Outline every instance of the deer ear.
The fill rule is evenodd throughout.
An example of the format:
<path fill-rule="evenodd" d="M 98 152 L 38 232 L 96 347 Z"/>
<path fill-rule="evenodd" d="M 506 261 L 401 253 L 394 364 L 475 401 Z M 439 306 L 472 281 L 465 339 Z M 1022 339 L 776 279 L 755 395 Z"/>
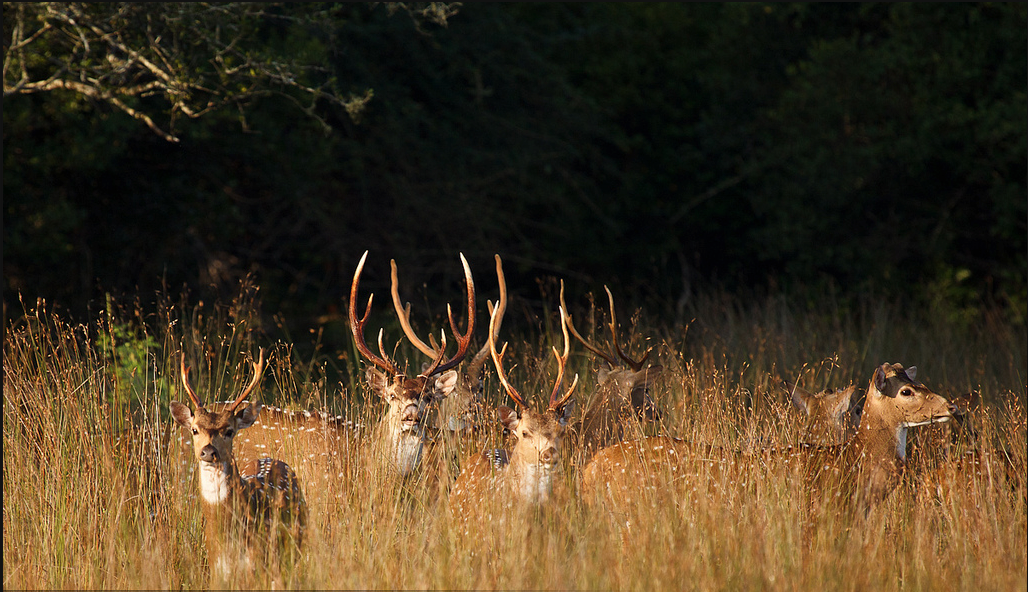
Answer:
<path fill-rule="evenodd" d="M 643 386 L 647 388 L 652 384 L 663 371 L 663 367 L 660 365 L 652 365 L 636 373 L 633 378 L 633 382 L 637 383 L 637 386 Z"/>
<path fill-rule="evenodd" d="M 886 372 L 887 364 L 876 368 L 872 381 L 875 387 L 879 393 L 884 394 L 886 390 L 887 377 Z"/>
<path fill-rule="evenodd" d="M 792 383 L 783 380 L 782 387 L 790 393 L 792 403 L 797 410 L 807 415 L 810 415 L 810 409 L 811 401 L 815 396 L 811 393 L 803 389 Z"/>
<path fill-rule="evenodd" d="M 435 378 L 435 392 L 433 395 L 433 399 L 442 399 L 448 396 L 456 387 L 458 379 L 458 374 L 456 370 L 449 370 Z"/>
<path fill-rule="evenodd" d="M 366 378 L 369 385 L 374 392 L 380 396 L 385 397 L 388 384 L 388 377 L 377 369 L 370 366 L 366 371 Z"/>
<path fill-rule="evenodd" d="M 568 424 L 575 406 L 575 400 L 571 398 L 559 411 L 557 418 L 558 423 L 563 427 Z"/>
<path fill-rule="evenodd" d="M 178 424 L 184 427 L 190 427 L 193 417 L 192 411 L 185 405 L 177 401 L 172 401 L 170 404 L 170 410 L 173 417 Z"/>
<path fill-rule="evenodd" d="M 519 420 L 517 412 L 506 406 L 500 406 L 496 409 L 501 423 L 504 427 L 514 433 Z"/>
<path fill-rule="evenodd" d="M 911 366 L 905 370 L 907 377 L 912 381 L 916 381 L 917 370 L 917 366 Z"/>
<path fill-rule="evenodd" d="M 262 403 L 255 401 L 243 409 L 236 412 L 235 416 L 237 420 L 236 430 L 241 430 L 252 426 L 258 418 L 262 407 Z"/>

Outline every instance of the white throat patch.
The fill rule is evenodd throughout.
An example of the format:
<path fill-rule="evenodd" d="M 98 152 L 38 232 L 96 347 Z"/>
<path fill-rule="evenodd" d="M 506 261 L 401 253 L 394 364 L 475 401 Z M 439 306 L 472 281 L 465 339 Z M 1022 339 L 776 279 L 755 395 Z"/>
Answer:
<path fill-rule="evenodd" d="M 399 472 L 402 476 L 407 476 L 415 470 L 420 462 L 422 453 L 423 443 L 421 439 L 410 433 L 400 434 L 396 441 L 393 448 L 393 460 Z"/>
<path fill-rule="evenodd" d="M 533 463 L 525 465 L 522 469 L 523 473 L 521 476 L 522 480 L 519 493 L 523 500 L 530 503 L 541 503 L 549 500 L 553 487 L 555 468 Z"/>
<path fill-rule="evenodd" d="M 896 453 L 898 458 L 904 461 L 906 460 L 906 445 L 908 429 L 905 425 L 901 425 L 896 432 Z"/>
<path fill-rule="evenodd" d="M 204 462 L 200 462 L 200 483 L 201 495 L 205 502 L 214 505 L 222 504 L 228 497 L 230 488 L 229 485 L 229 477 L 227 466 L 223 463 L 212 464 Z"/>

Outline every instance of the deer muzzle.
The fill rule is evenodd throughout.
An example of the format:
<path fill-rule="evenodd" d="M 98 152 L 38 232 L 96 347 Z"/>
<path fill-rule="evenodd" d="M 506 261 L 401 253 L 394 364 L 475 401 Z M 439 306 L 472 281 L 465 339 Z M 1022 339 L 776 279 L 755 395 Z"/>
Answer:
<path fill-rule="evenodd" d="M 203 462 L 213 463 L 218 462 L 218 454 L 216 448 L 209 444 L 201 448 L 198 459 Z"/>
<path fill-rule="evenodd" d="M 401 415 L 401 426 L 403 430 L 407 431 L 415 428 L 419 422 L 419 409 L 417 405 L 413 404 L 409 404 L 404 409 Z"/>

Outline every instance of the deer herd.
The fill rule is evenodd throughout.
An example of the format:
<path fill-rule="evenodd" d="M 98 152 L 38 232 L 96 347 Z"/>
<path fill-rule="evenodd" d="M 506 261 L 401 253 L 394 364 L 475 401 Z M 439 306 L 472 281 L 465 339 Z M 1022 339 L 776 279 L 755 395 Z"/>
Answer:
<path fill-rule="evenodd" d="M 609 344 L 590 343 L 576 328 L 560 287 L 559 313 L 561 348 L 551 348 L 557 370 L 551 386 L 538 395 L 513 384 L 506 359 L 508 343 L 496 346 L 508 300 L 500 256 L 495 257 L 499 299 L 488 303 L 489 321 L 485 342 L 464 367 L 475 330 L 476 290 L 470 267 L 461 254 L 466 290 L 466 325 L 463 332 L 449 305 L 446 311 L 456 351 L 449 355 L 446 330 L 424 342 L 413 330 L 410 304 L 400 304 L 396 262 L 391 262 L 392 302 L 405 338 L 428 359 L 419 365 L 390 353 L 380 328 L 375 353 L 364 337 L 374 298 L 369 294 L 363 314 L 358 316 L 358 288 L 368 253 L 363 253 L 351 283 L 348 316 L 355 348 L 368 364 L 364 375 L 370 392 L 383 400 L 386 411 L 377 425 L 367 427 L 321 412 L 290 412 L 247 400 L 259 383 L 265 362 L 262 349 L 248 385 L 231 402 L 206 405 L 189 382 L 185 353 L 181 357 L 180 380 L 193 408 L 173 400 L 170 408 L 173 419 L 191 433 L 205 525 L 206 545 L 212 570 L 227 574 L 275 554 L 278 563 L 296 555 L 303 541 L 309 510 L 303 490 L 323 492 L 333 482 L 362 478 L 353 467 L 357 458 L 373 459 L 400 480 L 421 476 L 444 496 L 451 518 L 466 529 L 486 500 L 506 499 L 511 513 L 521 504 L 542 509 L 574 494 L 595 510 L 611 512 L 633 504 L 644 491 L 669 490 L 739 471 L 742 467 L 773 462 L 797 470 L 805 489 L 864 515 L 897 487 L 908 459 L 908 431 L 918 426 L 961 422 L 972 406 L 969 398 L 951 402 L 916 380 L 917 368 L 885 363 L 874 369 L 865 390 L 855 386 L 813 394 L 788 381 L 780 384 L 807 419 L 800 442 L 792 446 L 738 450 L 666 435 L 650 435 L 661 421 L 661 409 L 650 392 L 663 367 L 649 362 L 652 347 L 633 357 L 620 343 L 613 296 L 605 286 L 609 307 Z M 573 336 L 601 364 L 592 388 L 578 389 L 579 377 L 566 376 Z M 512 406 L 496 406 L 497 426 L 489 421 L 482 389 L 488 361 Z M 477 449 L 494 426 L 510 436 L 510 447 Z M 288 458 L 293 467 L 274 457 L 289 456 L 286 442 L 303 441 L 312 455 Z M 248 428 L 262 437 L 239 435 Z M 460 471 L 445 470 L 455 460 Z M 464 458 L 447 458 L 456 449 Z"/>

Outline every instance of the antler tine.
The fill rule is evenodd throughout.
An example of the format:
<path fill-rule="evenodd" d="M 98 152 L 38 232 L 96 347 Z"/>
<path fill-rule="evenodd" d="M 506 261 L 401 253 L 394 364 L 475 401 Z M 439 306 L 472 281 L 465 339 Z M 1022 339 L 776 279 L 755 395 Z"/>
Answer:
<path fill-rule="evenodd" d="M 495 342 L 496 332 L 495 327 L 500 307 L 497 307 L 494 311 L 490 318 L 490 322 L 488 343 L 493 361 L 497 371 L 497 374 L 505 390 L 510 397 L 515 400 L 519 408 L 523 410 L 527 407 L 523 398 L 509 382 L 503 367 L 502 358 L 506 351 L 507 344 L 505 343 L 502 348 L 500 353 L 496 353 Z"/>
<path fill-rule="evenodd" d="M 439 353 L 436 347 L 425 344 L 415 333 L 410 324 L 410 316 L 411 306 L 409 302 L 405 305 L 401 305 L 401 301 L 398 291 L 398 281 L 397 266 L 394 258 L 391 261 L 391 290 L 392 300 L 403 331 L 412 344 L 419 350 L 433 359 L 437 357 Z"/>
<path fill-rule="evenodd" d="M 247 398 L 259 382 L 262 376 L 264 365 L 264 349 L 260 347 L 258 362 L 253 364 L 254 370 L 254 375 L 251 381 L 245 389 L 241 392 L 228 409 L 230 412 L 234 411 L 243 400 Z"/>
<path fill-rule="evenodd" d="M 360 277 L 368 252 L 365 251 L 356 269 L 351 286 L 349 309 L 349 320 L 356 347 L 363 356 L 375 365 L 395 375 L 402 374 L 394 363 L 388 359 L 382 350 L 382 357 L 374 355 L 366 343 L 364 337 L 364 329 L 372 307 L 373 294 L 369 295 L 365 312 L 362 318 L 358 320 L 356 314 L 356 302 Z"/>
<path fill-rule="evenodd" d="M 577 373 L 572 385 L 564 395 L 558 399 L 558 397 L 563 379 L 570 350 L 570 341 L 564 308 L 562 306 L 560 310 L 562 330 L 564 341 L 564 350 L 563 355 L 559 354 L 556 347 L 551 348 L 558 363 L 558 373 L 553 391 L 552 391 L 548 408 L 551 411 L 555 411 L 561 408 L 572 395 L 577 385 L 578 379 Z"/>
<path fill-rule="evenodd" d="M 495 329 L 498 333 L 502 325 L 502 321 L 507 303 L 507 293 L 501 258 L 498 254 L 495 254 L 496 270 L 499 286 L 499 299 L 495 306 L 499 311 Z M 480 349 L 472 359 L 468 367 L 469 376 L 473 371 L 473 369 L 484 364 L 485 360 L 489 357 L 489 345 L 487 341 Z M 494 312 L 494 304 L 487 300 L 487 304 L 488 312 L 491 319 Z"/>
<path fill-rule="evenodd" d="M 185 354 L 183 351 L 180 361 L 180 371 L 183 385 L 189 397 L 196 408 L 199 409 L 203 408 L 203 403 L 190 384 L 188 380 L 188 373 L 189 369 L 185 364 Z"/>
<path fill-rule="evenodd" d="M 566 321 L 568 328 L 571 332 L 586 348 L 606 361 L 611 368 L 615 368 L 619 365 L 614 357 L 596 347 L 588 342 L 575 328 L 571 316 L 566 312 L 568 309 L 564 300 L 564 289 L 563 280 L 561 280 L 560 295 L 560 303 L 562 314 Z"/>
<path fill-rule="evenodd" d="M 618 356 L 630 366 L 632 370 L 637 372 L 642 369 L 652 350 L 652 347 L 648 348 L 641 359 L 636 361 L 626 355 L 623 351 L 619 344 L 617 330 L 614 302 L 612 294 L 607 286 L 603 286 L 608 296 L 611 316 L 610 327 L 614 349 Z"/>
<path fill-rule="evenodd" d="M 461 335 L 453 315 L 451 306 L 447 304 L 447 311 L 451 329 L 458 342 L 458 349 L 454 356 L 445 362 L 442 362 L 443 356 L 442 354 L 445 350 L 445 334 L 443 338 L 443 343 L 440 349 L 440 354 L 432 365 L 420 375 L 427 377 L 448 370 L 458 365 L 466 355 L 474 328 L 475 310 L 475 290 L 474 283 L 470 268 L 464 256 L 460 253 L 460 257 L 464 270 L 467 289 L 468 305 L 468 324 L 466 333 Z"/>

